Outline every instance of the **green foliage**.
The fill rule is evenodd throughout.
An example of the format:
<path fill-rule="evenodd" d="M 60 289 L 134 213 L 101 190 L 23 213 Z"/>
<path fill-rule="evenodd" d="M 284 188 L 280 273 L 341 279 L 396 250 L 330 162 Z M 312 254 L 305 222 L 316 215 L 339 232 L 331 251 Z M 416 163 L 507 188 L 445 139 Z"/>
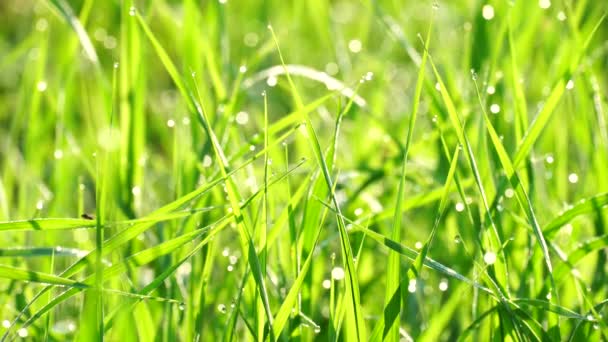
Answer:
<path fill-rule="evenodd" d="M 1 340 L 205 341 L 210 340 L 450 341 L 455 340 L 608 340 L 607 209 L 608 205 L 607 10 L 605 1 L 453 1 L 431 2 L 377 0 L 350 1 L 36 0 L 0 1 L 0 319 Z"/>

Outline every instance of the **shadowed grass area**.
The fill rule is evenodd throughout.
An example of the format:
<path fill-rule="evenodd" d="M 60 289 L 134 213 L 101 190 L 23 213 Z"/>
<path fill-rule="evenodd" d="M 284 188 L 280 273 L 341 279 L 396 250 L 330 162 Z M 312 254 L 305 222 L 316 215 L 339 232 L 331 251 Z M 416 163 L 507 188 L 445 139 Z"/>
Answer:
<path fill-rule="evenodd" d="M 8 0 L 0 3 L 0 339 L 110 341 L 302 340 L 359 341 L 546 340 L 596 341 L 608 339 L 607 207 L 608 203 L 608 77 L 608 4 L 601 1 L 421 1 L 359 0 L 262 1 L 128 0 Z"/>

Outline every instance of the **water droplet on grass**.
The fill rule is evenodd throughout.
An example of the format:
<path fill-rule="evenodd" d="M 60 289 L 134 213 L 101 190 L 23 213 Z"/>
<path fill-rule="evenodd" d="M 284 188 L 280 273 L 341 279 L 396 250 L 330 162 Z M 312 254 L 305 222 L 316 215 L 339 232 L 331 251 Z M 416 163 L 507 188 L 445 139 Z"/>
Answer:
<path fill-rule="evenodd" d="M 488 251 L 488 252 L 485 253 L 483 258 L 485 263 L 488 265 L 491 265 L 495 263 L 496 261 L 496 254 L 493 252 Z"/>
<path fill-rule="evenodd" d="M 217 307 L 218 311 L 220 311 L 222 313 L 226 313 L 226 306 L 223 304 L 219 304 Z"/>
<path fill-rule="evenodd" d="M 353 53 L 359 53 L 362 49 L 362 44 L 360 40 L 356 39 L 353 39 L 349 41 L 348 46 L 349 50 Z"/>
<path fill-rule="evenodd" d="M 39 92 L 43 92 L 47 90 L 47 85 L 46 81 L 43 80 L 38 82 L 36 87 Z"/>
<path fill-rule="evenodd" d="M 572 184 L 574 184 L 578 183 L 579 179 L 578 175 L 575 173 L 570 173 L 568 177 L 568 181 Z"/>
<path fill-rule="evenodd" d="M 170 128 L 173 128 L 175 125 L 175 121 L 173 119 L 169 119 L 167 122 L 167 126 Z"/>
<path fill-rule="evenodd" d="M 566 89 L 569 90 L 573 89 L 574 87 L 574 82 L 573 80 L 569 80 L 566 85 Z"/>
<path fill-rule="evenodd" d="M 210 167 L 212 164 L 212 159 L 209 155 L 205 155 L 203 158 L 202 165 L 204 167 Z"/>
<path fill-rule="evenodd" d="M 550 8 L 551 5 L 551 1 L 549 0 L 539 0 L 539 7 L 542 9 L 546 9 Z"/>
<path fill-rule="evenodd" d="M 268 86 L 273 87 L 277 85 L 278 81 L 277 77 L 272 75 L 267 78 L 266 82 Z"/>
<path fill-rule="evenodd" d="M 20 328 L 17 332 L 18 336 L 24 338 L 28 336 L 29 335 L 28 330 L 24 328 Z"/>
<path fill-rule="evenodd" d="M 465 206 L 464 203 L 460 202 L 458 202 L 457 204 L 456 202 L 455 208 L 457 212 L 463 212 L 465 210 Z"/>
<path fill-rule="evenodd" d="M 244 125 L 248 122 L 249 118 L 249 114 L 246 112 L 242 111 L 238 113 L 237 114 L 235 119 L 238 125 Z"/>
<path fill-rule="evenodd" d="M 345 275 L 344 270 L 343 268 L 338 266 L 339 267 L 334 267 L 331 272 L 332 278 L 335 280 L 341 280 L 343 279 Z"/>
<path fill-rule="evenodd" d="M 11 324 L 9 320 L 3 320 L 2 325 L 4 328 L 8 328 L 12 325 Z"/>
<path fill-rule="evenodd" d="M 442 279 L 439 284 L 439 290 L 443 292 L 447 291 L 449 284 L 447 279 Z"/>
<path fill-rule="evenodd" d="M 57 159 L 62 159 L 63 157 L 63 151 L 60 149 L 58 149 L 54 151 L 54 158 Z"/>
<path fill-rule="evenodd" d="M 245 65 L 241 65 L 239 69 L 240 74 L 241 73 L 245 73 L 247 71 L 247 67 Z"/>
<path fill-rule="evenodd" d="M 488 21 L 493 19 L 495 15 L 494 7 L 492 5 L 488 4 L 487 4 L 482 7 L 482 16 L 485 20 L 489 20 Z"/>
<path fill-rule="evenodd" d="M 324 289 L 330 289 L 331 285 L 331 281 L 329 279 L 325 279 L 324 281 L 323 279 L 322 285 Z"/>
<path fill-rule="evenodd" d="M 417 283 L 416 279 L 410 279 L 408 285 L 408 292 L 413 293 L 415 293 L 417 289 Z"/>
<path fill-rule="evenodd" d="M 129 15 L 131 16 L 135 16 L 135 15 L 137 11 L 136 7 L 132 6 L 133 7 L 130 7 L 129 11 Z"/>
<path fill-rule="evenodd" d="M 490 112 L 494 114 L 498 114 L 500 111 L 500 106 L 497 104 L 492 104 L 490 107 Z"/>

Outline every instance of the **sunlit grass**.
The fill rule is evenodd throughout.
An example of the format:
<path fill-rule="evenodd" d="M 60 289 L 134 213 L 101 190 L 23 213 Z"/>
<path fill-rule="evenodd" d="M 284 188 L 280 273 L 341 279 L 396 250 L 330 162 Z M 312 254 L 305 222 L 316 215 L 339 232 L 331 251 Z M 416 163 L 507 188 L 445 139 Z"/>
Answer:
<path fill-rule="evenodd" d="M 608 298 L 606 210 L 608 203 L 607 22 L 608 5 L 601 1 L 433 2 L 365 1 L 176 1 L 11 0 L 0 3 L 0 289 L 1 339 L 142 341 L 273 340 L 389 341 L 412 340 L 608 340 L 606 305 Z"/>

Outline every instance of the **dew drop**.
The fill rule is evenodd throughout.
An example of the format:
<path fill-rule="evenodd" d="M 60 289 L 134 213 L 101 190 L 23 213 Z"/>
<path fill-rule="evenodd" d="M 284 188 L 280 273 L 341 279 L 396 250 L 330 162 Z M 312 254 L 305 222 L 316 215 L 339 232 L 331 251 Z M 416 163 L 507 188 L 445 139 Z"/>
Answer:
<path fill-rule="evenodd" d="M 210 167 L 212 164 L 212 159 L 209 155 L 205 155 L 203 158 L 202 165 L 204 167 Z"/>
<path fill-rule="evenodd" d="M 232 265 L 236 264 L 238 260 L 237 256 L 233 255 L 232 254 L 229 258 L 230 265 L 231 263 Z"/>
<path fill-rule="evenodd" d="M 119 65 L 118 61 L 117 63 L 116 61 L 113 65 L 114 70 L 115 69 L 118 69 Z"/>
<path fill-rule="evenodd" d="M 129 15 L 131 16 L 135 16 L 135 15 L 137 11 L 135 7 L 133 6 L 131 6 L 129 10 Z"/>
<path fill-rule="evenodd" d="M 62 159 L 63 157 L 63 151 L 60 149 L 58 149 L 54 151 L 54 158 L 57 159 Z"/>
<path fill-rule="evenodd" d="M 23 328 L 22 328 L 17 331 L 18 336 L 23 338 L 27 337 L 29 333 L 28 333 L 27 329 Z"/>
<path fill-rule="evenodd" d="M 170 128 L 173 128 L 175 125 L 175 121 L 173 119 L 169 119 L 167 122 L 167 126 Z"/>
<path fill-rule="evenodd" d="M 247 71 L 247 67 L 245 65 L 241 65 L 239 68 L 239 72 L 241 73 L 245 73 Z"/>
<path fill-rule="evenodd" d="M 8 320 L 3 320 L 2 325 L 3 327 L 8 329 L 11 325 L 10 321 Z"/>
<path fill-rule="evenodd" d="M 579 179 L 579 176 L 575 173 L 570 173 L 568 177 L 568 181 L 572 184 L 574 184 L 578 183 Z"/>
<path fill-rule="evenodd" d="M 244 125 L 248 122 L 249 118 L 249 114 L 246 112 L 242 111 L 238 113 L 237 114 L 235 119 L 238 125 Z"/>
<path fill-rule="evenodd" d="M 494 7 L 492 5 L 488 4 L 487 4 L 482 7 L 482 16 L 485 20 L 489 20 L 488 21 L 493 19 L 495 15 Z"/>
<path fill-rule="evenodd" d="M 349 50 L 354 53 L 359 53 L 362 49 L 362 44 L 360 40 L 356 39 L 353 39 L 349 41 L 348 46 Z"/>
<path fill-rule="evenodd" d="M 457 212 L 463 212 L 465 210 L 465 206 L 464 203 L 460 202 L 458 202 L 457 204 L 456 202 L 455 208 Z"/>
<path fill-rule="evenodd" d="M 272 75 L 267 78 L 266 82 L 268 86 L 273 87 L 277 85 L 278 81 L 277 77 Z"/>
<path fill-rule="evenodd" d="M 476 69 L 471 69 L 470 71 L 472 80 L 475 81 L 477 80 L 477 74 L 475 70 Z"/>
<path fill-rule="evenodd" d="M 499 113 L 501 109 L 499 105 L 497 104 L 492 104 L 490 107 L 490 112 L 494 114 L 498 114 Z"/>
<path fill-rule="evenodd" d="M 539 7 L 542 9 L 546 9 L 550 8 L 551 5 L 551 1 L 549 0 L 539 0 Z"/>
<path fill-rule="evenodd" d="M 566 85 L 566 89 L 569 90 L 573 89 L 574 87 L 574 82 L 573 80 L 569 80 Z"/>
<path fill-rule="evenodd" d="M 222 313 L 226 313 L 226 306 L 223 304 L 219 304 L 217 307 L 218 311 L 220 311 Z"/>
<path fill-rule="evenodd" d="M 420 241 L 417 241 L 415 244 L 415 248 L 419 250 L 422 249 L 423 245 Z"/>
<path fill-rule="evenodd" d="M 457 244 L 461 243 L 461 241 L 462 241 L 460 236 L 458 235 L 456 235 L 454 239 L 454 242 Z"/>
<path fill-rule="evenodd" d="M 417 289 L 417 283 L 416 279 L 410 279 L 408 285 L 408 292 L 413 293 L 415 293 Z"/>
<path fill-rule="evenodd" d="M 439 290 L 443 292 L 447 291 L 449 284 L 447 279 L 442 279 L 439 284 Z"/>
<path fill-rule="evenodd" d="M 343 268 L 338 266 L 339 267 L 334 267 L 331 272 L 331 275 L 334 280 L 340 280 L 344 279 L 345 274 Z"/>
<path fill-rule="evenodd" d="M 328 279 L 324 279 L 322 283 L 322 287 L 325 289 L 330 289 L 331 285 L 331 281 Z"/>
<path fill-rule="evenodd" d="M 483 258 L 485 263 L 488 265 L 491 265 L 495 263 L 496 261 L 496 254 L 492 252 L 489 251 L 485 253 Z"/>
<path fill-rule="evenodd" d="M 38 82 L 36 87 L 39 92 L 43 92 L 47 90 L 47 85 L 46 81 L 43 80 Z"/>

